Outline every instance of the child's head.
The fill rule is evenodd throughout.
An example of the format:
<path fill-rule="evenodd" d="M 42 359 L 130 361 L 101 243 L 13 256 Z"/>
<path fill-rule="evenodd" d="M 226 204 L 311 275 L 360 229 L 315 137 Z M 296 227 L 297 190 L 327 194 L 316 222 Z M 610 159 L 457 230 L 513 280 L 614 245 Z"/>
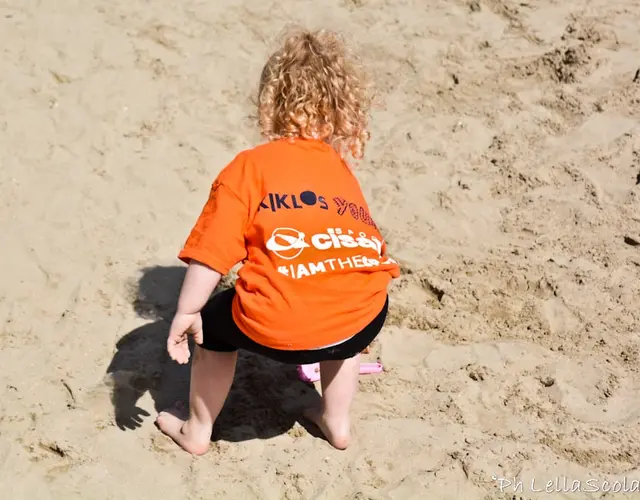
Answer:
<path fill-rule="evenodd" d="M 368 120 L 369 97 L 356 59 L 350 55 L 338 35 L 327 31 L 312 32 L 298 31 L 288 36 L 281 48 L 270 57 L 262 73 L 258 98 L 259 123 L 262 135 L 270 140 L 288 137 L 298 137 L 323 140 L 334 146 L 341 154 L 350 153 L 356 159 L 361 158 L 369 136 L 367 128 Z"/>

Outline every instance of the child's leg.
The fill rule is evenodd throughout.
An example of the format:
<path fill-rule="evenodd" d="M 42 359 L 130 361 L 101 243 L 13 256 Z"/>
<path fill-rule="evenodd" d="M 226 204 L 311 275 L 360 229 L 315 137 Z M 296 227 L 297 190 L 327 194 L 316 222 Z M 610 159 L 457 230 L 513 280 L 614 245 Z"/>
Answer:
<path fill-rule="evenodd" d="M 352 402 L 357 390 L 360 364 L 360 354 L 352 358 L 341 361 L 325 361 L 320 363 L 320 368 L 322 392 L 322 407 L 310 409 L 305 412 L 305 416 L 318 425 L 331 445 L 339 449 L 346 449 L 349 444 L 351 435 L 350 428 L 350 411 Z"/>
<path fill-rule="evenodd" d="M 199 455 L 206 453 L 209 447 L 213 425 L 223 406 L 233 381 L 238 352 L 214 352 L 196 346 L 191 372 L 190 399 L 189 417 L 186 421 L 166 411 L 159 414 L 157 420 L 158 427 L 189 453 Z"/>

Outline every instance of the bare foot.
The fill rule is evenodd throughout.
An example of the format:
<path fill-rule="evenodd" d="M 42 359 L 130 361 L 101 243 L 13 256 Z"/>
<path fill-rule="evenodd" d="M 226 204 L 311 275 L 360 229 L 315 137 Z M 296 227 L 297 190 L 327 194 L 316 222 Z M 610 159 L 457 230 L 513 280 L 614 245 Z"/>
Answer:
<path fill-rule="evenodd" d="M 210 442 L 211 429 L 207 429 L 190 420 L 186 420 L 175 415 L 174 412 L 164 411 L 159 413 L 155 423 L 163 433 L 171 438 L 188 453 L 199 456 L 203 455 L 208 451 Z"/>
<path fill-rule="evenodd" d="M 314 407 L 304 410 L 303 415 L 319 427 L 329 443 L 337 449 L 344 450 L 349 446 L 351 440 L 350 431 L 350 424 L 349 419 L 338 419 L 326 417 L 320 407 Z"/>

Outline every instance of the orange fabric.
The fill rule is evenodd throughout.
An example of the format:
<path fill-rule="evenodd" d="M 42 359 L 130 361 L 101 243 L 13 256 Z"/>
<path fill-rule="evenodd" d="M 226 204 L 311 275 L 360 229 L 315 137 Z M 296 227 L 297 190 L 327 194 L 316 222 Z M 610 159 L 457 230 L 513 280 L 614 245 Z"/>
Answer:
<path fill-rule="evenodd" d="M 218 176 L 212 186 L 209 199 L 179 255 L 185 263 L 193 259 L 209 266 L 224 275 L 241 260 L 244 264 L 239 270 L 232 315 L 239 328 L 253 340 L 268 347 L 285 350 L 312 349 L 346 340 L 364 328 L 383 308 L 390 279 L 400 275 L 398 264 L 386 255 L 386 246 L 370 215 L 358 182 L 348 167 L 331 147 L 323 142 L 298 139 L 274 141 L 240 153 Z"/>

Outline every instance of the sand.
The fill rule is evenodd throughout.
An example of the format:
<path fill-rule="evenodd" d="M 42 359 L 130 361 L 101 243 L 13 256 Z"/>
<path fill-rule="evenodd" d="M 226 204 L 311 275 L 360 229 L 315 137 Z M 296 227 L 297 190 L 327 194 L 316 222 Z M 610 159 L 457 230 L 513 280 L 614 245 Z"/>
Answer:
<path fill-rule="evenodd" d="M 417 499 L 640 498 L 640 403 L 640 4 L 635 0 L 476 0 L 328 0 L 142 1 L 5 0 L 0 3 L 0 230 L 3 258 L 0 285 L 0 497 L 8 499 Z M 164 339 L 184 270 L 176 257 L 218 171 L 239 151 L 259 141 L 251 120 L 251 97 L 273 39 L 289 22 L 346 31 L 377 81 L 380 100 L 373 114 L 372 142 L 357 172 L 393 255 L 402 263 L 403 275 L 393 286 L 390 319 L 368 358 L 380 357 L 388 370 L 382 375 L 362 377 L 356 408 L 355 444 L 346 452 L 333 451 L 300 417 L 300 408 L 318 396 L 313 387 L 297 381 L 293 368 L 243 355 L 232 394 L 217 426 L 210 453 L 197 459 L 182 452 L 153 426 L 156 411 L 188 393 L 188 370 L 167 361 Z M 603 494 L 621 487 L 628 495 Z M 523 486 L 506 485 L 517 476 Z"/>

